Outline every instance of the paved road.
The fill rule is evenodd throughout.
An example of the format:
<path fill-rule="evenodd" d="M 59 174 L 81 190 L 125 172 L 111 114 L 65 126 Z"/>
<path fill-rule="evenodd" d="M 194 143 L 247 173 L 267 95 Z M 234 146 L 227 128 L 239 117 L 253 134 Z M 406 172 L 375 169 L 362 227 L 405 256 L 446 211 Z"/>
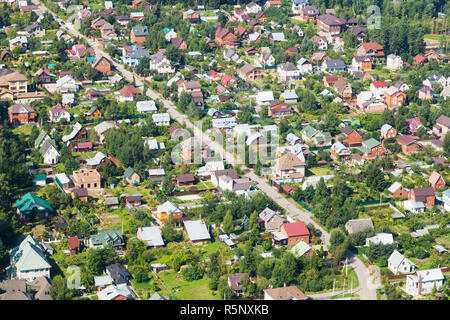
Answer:
<path fill-rule="evenodd" d="M 127 81 L 131 82 L 135 81 L 137 87 L 143 90 L 146 95 L 152 99 L 157 99 L 161 100 L 171 117 L 180 123 L 185 123 L 186 127 L 192 129 L 195 135 L 217 153 L 222 154 L 224 160 L 231 164 L 235 164 L 236 159 L 233 155 L 223 149 L 221 145 L 211 139 L 193 124 L 187 116 L 178 112 L 172 102 L 165 99 L 153 90 L 147 89 L 145 92 L 144 79 L 127 70 L 120 64 L 115 62 L 105 51 L 100 48 L 99 44 L 95 41 L 86 37 L 76 30 L 73 25 L 69 23 L 64 23 L 65 27 L 67 27 L 69 32 L 78 37 L 83 38 L 87 41 L 90 46 L 94 48 L 96 55 L 102 55 L 109 59 L 115 67 Z M 258 182 L 258 188 L 265 193 L 279 205 L 285 209 L 291 217 L 305 222 L 306 224 L 311 223 L 321 232 L 322 243 L 329 244 L 329 234 L 311 219 L 311 215 L 307 212 L 301 209 L 295 204 L 278 194 L 277 190 L 269 185 L 250 170 L 248 169 L 245 176 Z M 350 252 L 346 252 L 349 259 L 349 265 L 353 267 L 357 275 L 360 287 L 354 290 L 358 290 L 361 300 L 376 300 L 376 294 L 375 289 L 370 289 L 369 273 L 364 264 Z M 41 6 L 43 10 L 48 11 L 45 7 L 36 0 L 32 0 L 33 3 Z M 61 23 L 62 19 L 57 19 L 53 13 L 49 11 L 57 21 Z"/>

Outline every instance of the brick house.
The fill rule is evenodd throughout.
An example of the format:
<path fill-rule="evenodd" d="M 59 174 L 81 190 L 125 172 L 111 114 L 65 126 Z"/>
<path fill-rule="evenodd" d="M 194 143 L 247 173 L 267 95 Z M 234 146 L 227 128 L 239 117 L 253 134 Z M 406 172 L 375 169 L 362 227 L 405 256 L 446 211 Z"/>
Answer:
<path fill-rule="evenodd" d="M 302 241 L 306 243 L 310 243 L 309 242 L 310 233 L 304 221 L 297 221 L 299 222 L 287 223 L 283 224 L 280 229 L 280 232 L 284 234 L 284 235 L 288 237 L 288 240 L 287 245 L 289 246 L 293 246 L 299 242 L 300 241 Z"/>
<path fill-rule="evenodd" d="M 34 109 L 30 106 L 25 104 L 14 104 L 8 108 L 9 122 L 13 124 L 14 125 L 31 123 L 36 121 L 36 113 Z"/>
<path fill-rule="evenodd" d="M 363 139 L 359 133 L 349 126 L 345 126 L 342 130 L 340 135 L 343 137 L 342 144 L 347 147 L 351 148 L 361 146 L 363 141 Z"/>
<path fill-rule="evenodd" d="M 200 16 L 199 12 L 195 11 L 191 9 L 188 10 L 183 12 L 183 19 L 187 20 L 191 23 L 201 22 L 200 21 Z"/>
<path fill-rule="evenodd" d="M 107 58 L 103 56 L 98 56 L 100 57 L 96 57 L 92 63 L 92 67 L 96 70 L 103 74 L 105 74 L 110 75 L 112 71 L 111 68 L 111 62 Z"/>
<path fill-rule="evenodd" d="M 419 151 L 419 146 L 415 139 L 411 136 L 405 135 L 401 136 L 397 138 L 397 143 L 401 145 L 402 151 L 404 154 L 409 155 L 415 153 Z"/>
<path fill-rule="evenodd" d="M 363 141 L 362 145 L 360 149 L 363 153 L 362 158 L 366 160 L 370 160 L 382 158 L 387 155 L 387 152 L 383 144 L 373 138 Z"/>
<path fill-rule="evenodd" d="M 317 27 L 322 31 L 330 33 L 332 35 L 336 35 L 341 33 L 345 27 L 346 23 L 346 20 L 329 14 L 325 14 L 317 17 Z"/>
<path fill-rule="evenodd" d="M 432 207 L 435 203 L 435 190 L 431 187 L 424 187 L 420 188 L 414 188 L 409 191 L 408 198 L 409 200 L 413 200 L 419 202 L 423 202 L 426 208 L 427 207 Z"/>
<path fill-rule="evenodd" d="M 398 182 L 394 182 L 388 189 L 391 198 L 404 198 L 408 197 L 408 191 Z"/>
<path fill-rule="evenodd" d="M 225 28 L 220 27 L 216 30 L 215 35 L 215 42 L 220 46 L 227 48 L 233 49 L 237 49 L 239 46 L 239 42 L 237 36 L 235 35 L 229 30 Z"/>
<path fill-rule="evenodd" d="M 319 14 L 319 12 L 316 8 L 315 6 L 307 6 L 302 9 L 300 14 L 303 21 L 315 21 Z"/>
<path fill-rule="evenodd" d="M 148 28 L 145 26 L 134 26 L 131 31 L 130 36 L 130 41 L 133 43 L 137 43 L 141 44 L 145 42 L 146 37 L 148 34 Z"/>
<path fill-rule="evenodd" d="M 433 171 L 429 178 L 429 182 L 431 187 L 436 191 L 444 188 L 446 184 L 442 176 L 438 172 L 434 171 Z"/>
<path fill-rule="evenodd" d="M 356 54 L 360 56 L 370 56 L 376 61 L 374 62 L 384 59 L 385 55 L 383 50 L 384 50 L 383 46 L 380 44 L 376 42 L 369 42 L 365 43 L 362 43 L 357 49 L 357 50 Z"/>
<path fill-rule="evenodd" d="M 356 70 L 361 71 L 365 71 L 372 70 L 373 65 L 372 61 L 372 57 L 368 56 L 355 56 L 352 60 L 352 67 Z"/>
<path fill-rule="evenodd" d="M 75 172 L 74 170 L 72 179 L 74 184 L 76 187 L 85 188 L 89 190 L 101 188 L 101 176 L 97 170 L 95 169 L 81 169 L 76 171 Z"/>
<path fill-rule="evenodd" d="M 293 108 L 289 105 L 283 102 L 277 101 L 279 100 L 274 100 L 269 104 L 268 109 L 268 116 L 272 118 L 278 119 L 282 119 L 289 115 L 293 114 L 294 113 Z"/>
<path fill-rule="evenodd" d="M 390 86 L 384 93 L 384 101 L 388 108 L 395 108 L 406 105 L 406 94 L 400 90 L 399 90 L 394 86 Z"/>
<path fill-rule="evenodd" d="M 195 153 L 198 152 L 204 160 L 208 155 L 208 149 L 207 145 L 203 143 L 194 137 L 192 137 L 185 140 L 181 143 L 181 151 L 182 155 L 185 160 L 195 160 Z"/>
<path fill-rule="evenodd" d="M 395 128 L 388 124 L 384 124 L 381 128 L 380 131 L 382 140 L 383 139 L 389 139 L 394 137 L 397 135 L 397 131 Z"/>

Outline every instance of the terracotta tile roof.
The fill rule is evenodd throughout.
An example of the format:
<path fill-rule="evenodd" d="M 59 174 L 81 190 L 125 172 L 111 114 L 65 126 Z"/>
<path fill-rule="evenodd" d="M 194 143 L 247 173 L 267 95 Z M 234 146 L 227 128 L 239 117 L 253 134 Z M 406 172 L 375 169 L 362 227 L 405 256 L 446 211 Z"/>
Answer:
<path fill-rule="evenodd" d="M 289 170 L 299 166 L 304 166 L 305 164 L 306 163 L 301 160 L 300 160 L 298 156 L 290 152 L 289 152 L 277 159 L 276 163 L 276 167 L 280 170 Z"/>

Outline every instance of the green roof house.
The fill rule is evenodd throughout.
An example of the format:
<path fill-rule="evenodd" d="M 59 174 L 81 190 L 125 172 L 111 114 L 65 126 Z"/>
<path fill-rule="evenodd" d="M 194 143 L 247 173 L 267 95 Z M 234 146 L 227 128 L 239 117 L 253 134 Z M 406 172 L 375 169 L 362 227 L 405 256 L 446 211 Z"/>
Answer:
<path fill-rule="evenodd" d="M 28 281 L 32 281 L 42 276 L 50 278 L 50 272 L 51 266 L 46 258 L 44 248 L 29 234 L 20 244 L 20 245 L 10 251 L 10 265 L 7 269 L 8 275 L 11 278 L 24 279 Z"/>
<path fill-rule="evenodd" d="M 135 37 L 140 37 L 149 35 L 148 34 L 148 30 L 147 26 L 134 26 L 132 29 L 132 31 Z"/>
<path fill-rule="evenodd" d="M 32 180 L 35 185 L 46 185 L 47 175 L 45 174 L 39 174 L 37 175 L 33 175 Z"/>
<path fill-rule="evenodd" d="M 140 176 L 130 167 L 128 167 L 125 171 L 123 177 L 123 182 L 129 184 L 136 184 L 140 183 Z"/>
<path fill-rule="evenodd" d="M 37 213 L 45 213 L 45 216 L 54 211 L 48 202 L 42 198 L 30 192 L 29 192 L 23 196 L 17 200 L 16 200 L 15 204 L 18 212 L 22 217 L 27 216 L 33 215 Z"/>
<path fill-rule="evenodd" d="M 45 140 L 50 139 L 50 138 L 46 132 L 45 131 L 41 131 L 39 135 L 35 141 L 34 147 L 37 149 L 40 148 L 40 147 Z"/>
<path fill-rule="evenodd" d="M 362 146 L 358 149 L 360 150 L 364 153 L 370 153 L 372 149 L 376 147 L 381 144 L 380 142 L 373 138 L 370 138 L 370 139 L 363 141 Z"/>
<path fill-rule="evenodd" d="M 318 130 L 309 125 L 308 125 L 302 129 L 301 133 L 303 140 L 307 141 L 312 140 L 314 136 L 318 133 Z"/>
<path fill-rule="evenodd" d="M 89 242 L 90 247 L 95 248 L 104 248 L 106 245 L 111 244 L 114 248 L 118 249 L 122 249 L 125 243 L 121 233 L 120 229 L 111 229 L 109 230 L 100 230 L 97 234 L 93 235 L 91 235 Z"/>
<path fill-rule="evenodd" d="M 312 249 L 306 242 L 302 241 L 300 241 L 290 249 L 291 253 L 298 258 L 308 253 Z"/>

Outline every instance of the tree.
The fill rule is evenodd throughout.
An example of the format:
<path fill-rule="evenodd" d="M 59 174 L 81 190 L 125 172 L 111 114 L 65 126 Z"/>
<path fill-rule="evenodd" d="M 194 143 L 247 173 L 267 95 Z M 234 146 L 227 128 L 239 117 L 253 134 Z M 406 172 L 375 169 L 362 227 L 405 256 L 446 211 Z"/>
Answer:
<path fill-rule="evenodd" d="M 53 278 L 52 284 L 50 288 L 50 294 L 54 301 L 55 300 L 71 300 L 73 296 L 73 291 L 68 288 L 67 285 L 67 281 L 59 275 L 58 275 Z"/>
<path fill-rule="evenodd" d="M 192 267 L 184 269 L 182 272 L 182 277 L 183 275 L 184 280 L 189 281 L 199 280 L 199 279 L 203 278 L 204 274 L 204 270 L 201 268 L 196 264 L 195 263 Z"/>
<path fill-rule="evenodd" d="M 223 220 L 223 231 L 227 234 L 228 234 L 234 231 L 234 227 L 233 217 L 230 210 L 228 210 L 225 215 L 224 219 Z"/>
<path fill-rule="evenodd" d="M 269 279 L 272 277 L 273 265 L 268 259 L 264 259 L 258 266 L 257 271 L 258 276 L 265 277 L 263 278 Z"/>
<path fill-rule="evenodd" d="M 227 280 L 223 279 L 220 278 L 219 280 L 218 287 L 217 285 L 218 289 L 220 298 L 226 300 L 230 300 L 234 298 L 235 297 L 235 293 L 233 289 L 232 288 L 228 286 L 228 284 Z"/>
<path fill-rule="evenodd" d="M 249 230 L 257 230 L 259 228 L 258 219 L 258 214 L 256 210 L 250 215 L 249 224 Z"/>
<path fill-rule="evenodd" d="M 297 263 L 295 257 L 289 252 L 284 252 L 279 262 L 275 266 L 272 273 L 273 282 L 275 287 L 280 287 L 284 285 L 284 284 L 289 285 L 294 282 L 297 271 Z"/>
<path fill-rule="evenodd" d="M 178 232 L 175 228 L 175 223 L 172 219 L 168 218 L 164 223 L 164 225 L 161 229 L 162 236 L 169 242 L 178 241 L 180 240 L 182 236 L 181 232 Z"/>
<path fill-rule="evenodd" d="M 446 133 L 443 143 L 443 148 L 445 153 L 449 154 L 450 152 L 450 131 Z"/>

